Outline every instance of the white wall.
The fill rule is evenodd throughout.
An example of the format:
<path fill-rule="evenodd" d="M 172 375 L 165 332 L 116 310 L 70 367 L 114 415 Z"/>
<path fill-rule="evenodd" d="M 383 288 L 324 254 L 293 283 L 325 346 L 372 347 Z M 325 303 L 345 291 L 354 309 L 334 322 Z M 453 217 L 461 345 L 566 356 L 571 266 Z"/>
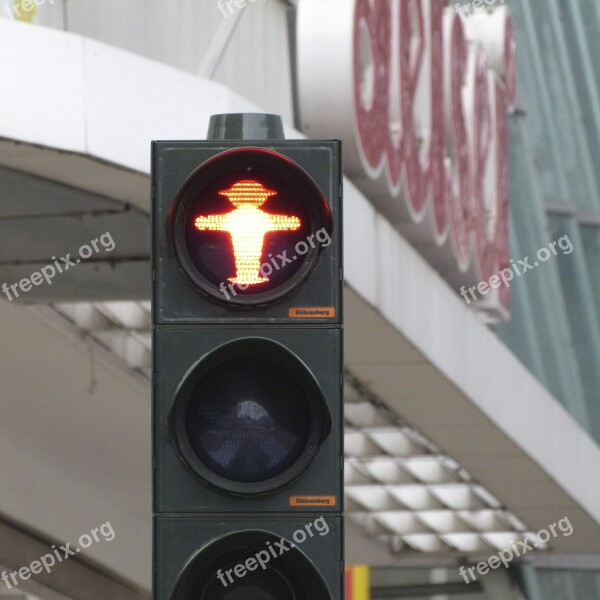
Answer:
<path fill-rule="evenodd" d="M 197 74 L 206 49 L 212 36 L 225 19 L 215 0 L 66 0 L 68 31 L 81 34 L 186 71 Z M 290 67 L 286 15 L 289 3 L 283 0 L 254 0 L 244 8 L 234 10 L 241 12 L 240 22 L 214 78 L 267 111 L 280 114 L 289 122 L 293 121 L 290 76 Z M 63 30 L 63 0 L 47 0 L 39 8 L 34 23 Z M 0 7 L 10 5 L 13 0 L 0 0 Z M 6 18 L 5 12 L 0 10 L 0 16 Z"/>
<path fill-rule="evenodd" d="M 76 542 L 81 535 L 109 521 L 115 532 L 115 540 L 95 543 L 80 555 L 98 562 L 141 586 L 149 588 L 151 579 L 151 486 L 150 387 L 146 382 L 138 381 L 98 350 L 92 351 L 80 335 L 67 335 L 63 325 L 55 331 L 27 308 L 2 301 L 0 305 L 0 330 L 2 334 L 2 348 L 0 352 L 0 407 L 0 513 L 52 539 Z"/>

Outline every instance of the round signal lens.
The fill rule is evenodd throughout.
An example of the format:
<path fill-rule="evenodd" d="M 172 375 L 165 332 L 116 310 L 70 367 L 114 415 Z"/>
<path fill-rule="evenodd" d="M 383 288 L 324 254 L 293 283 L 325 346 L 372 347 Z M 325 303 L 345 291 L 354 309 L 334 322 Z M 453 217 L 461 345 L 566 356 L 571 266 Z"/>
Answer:
<path fill-rule="evenodd" d="M 174 423 L 177 445 L 181 455 L 193 471 L 206 482 L 230 492 L 245 494 L 263 493 L 283 487 L 300 476 L 311 463 L 330 428 L 331 419 L 319 386 L 304 364 L 284 347 L 265 338 L 245 338 L 222 346 L 196 364 L 182 383 L 176 394 L 174 409 Z"/>
<path fill-rule="evenodd" d="M 272 302 L 293 292 L 306 278 L 315 266 L 323 246 L 331 241 L 331 217 L 328 205 L 320 189 L 302 168 L 280 153 L 258 148 L 241 148 L 222 153 L 199 166 L 181 188 L 170 213 L 169 228 L 175 254 L 182 269 L 195 287 L 217 301 L 231 305 L 250 306 Z"/>
<path fill-rule="evenodd" d="M 257 530 L 245 530 L 224 536 L 200 549 L 186 564 L 179 577 L 170 600 L 305 600 L 331 600 L 331 596 L 322 577 L 307 556 L 289 541 L 269 532 Z M 270 546 L 286 549 L 275 559 L 265 561 L 264 567 L 246 571 L 242 579 L 234 575 L 236 567 Z"/>

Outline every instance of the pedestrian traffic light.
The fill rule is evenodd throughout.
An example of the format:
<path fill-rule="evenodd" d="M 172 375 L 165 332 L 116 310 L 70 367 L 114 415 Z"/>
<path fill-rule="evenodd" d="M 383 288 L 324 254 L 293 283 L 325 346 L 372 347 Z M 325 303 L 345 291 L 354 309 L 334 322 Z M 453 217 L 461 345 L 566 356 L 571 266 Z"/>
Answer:
<path fill-rule="evenodd" d="M 237 147 L 220 153 L 204 162 L 197 173 L 193 173 L 179 191 L 168 226 L 177 263 L 195 288 L 215 300 L 229 306 L 250 306 L 265 305 L 292 292 L 300 286 L 318 263 L 323 244 L 331 242 L 330 233 L 332 225 L 330 207 L 318 186 L 308 174 L 282 154 L 265 148 Z M 333 297 L 322 301 L 333 302 Z"/>
<path fill-rule="evenodd" d="M 153 408 L 154 598 L 171 600 L 255 598 L 325 600 L 343 598 L 342 499 L 343 495 L 341 174 L 340 145 L 337 141 L 284 140 L 280 117 L 246 114 L 212 116 L 207 141 L 159 141 L 152 145 L 153 247 Z"/>

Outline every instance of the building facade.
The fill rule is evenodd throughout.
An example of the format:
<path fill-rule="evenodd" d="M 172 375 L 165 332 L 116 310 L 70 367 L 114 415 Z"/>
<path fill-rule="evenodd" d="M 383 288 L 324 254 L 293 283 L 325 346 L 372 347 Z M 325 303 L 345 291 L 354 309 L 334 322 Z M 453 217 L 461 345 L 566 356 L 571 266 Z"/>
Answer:
<path fill-rule="evenodd" d="M 600 216 L 600 6 L 593 0 L 513 0 L 486 2 L 319 0 L 179 0 L 174 4 L 154 0 L 1 0 L 0 59 L 5 84 L 0 109 L 0 273 L 7 286 L 0 312 L 7 341 L 3 348 L 6 413 L 2 421 L 1 513 L 6 542 L 0 541 L 0 563 L 9 573 L 28 563 L 34 545 L 75 539 L 100 523 L 111 522 L 115 539 L 95 544 L 60 577 L 49 572 L 13 587 L 39 598 L 76 597 L 75 586 L 87 581 L 91 594 L 122 593 L 147 598 L 151 580 L 149 176 L 151 139 L 204 139 L 210 114 L 225 112 L 272 112 L 283 116 L 288 137 L 343 138 L 346 157 L 344 203 L 346 282 L 346 507 L 348 564 L 370 564 L 372 597 L 475 598 L 566 600 L 600 598 Z M 95 256 L 24 291 L 17 283 L 69 253 L 74 256 L 95 239 Z M 478 179 L 474 165 L 485 138 L 489 142 Z M 439 177 L 455 190 L 443 205 Z M 386 164 L 370 159 L 384 146 L 389 150 Z M 412 147 L 419 176 L 405 166 Z M 421 188 L 424 211 L 410 209 Z M 544 546 L 529 552 L 515 540 Z M 397 142 L 414 128 L 413 142 Z M 480 238 L 492 248 L 478 252 Z M 435 227 L 447 217 L 445 234 Z M 493 555 L 506 559 L 493 568 Z"/>

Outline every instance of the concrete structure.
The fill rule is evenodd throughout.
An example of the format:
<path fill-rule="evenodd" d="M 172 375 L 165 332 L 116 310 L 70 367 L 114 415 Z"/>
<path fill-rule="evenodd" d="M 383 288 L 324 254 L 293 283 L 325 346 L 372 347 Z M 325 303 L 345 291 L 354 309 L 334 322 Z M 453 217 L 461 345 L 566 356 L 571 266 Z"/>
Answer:
<path fill-rule="evenodd" d="M 14 284 L 108 233 L 114 241 L 74 267 L 0 305 L 4 344 L 0 374 L 5 386 L 0 423 L 0 563 L 7 572 L 17 570 L 57 547 L 109 522 L 115 532 L 47 572 L 0 593 L 24 592 L 40 598 L 148 598 L 151 571 L 150 486 L 149 140 L 204 137 L 209 115 L 219 112 L 264 111 L 283 114 L 289 137 L 302 134 L 294 130 L 293 73 L 289 53 L 288 3 L 277 0 L 251 3 L 224 16 L 215 2 L 181 1 L 176 8 L 154 0 L 83 1 L 41 3 L 33 25 L 0 20 L 0 69 L 4 82 L 0 111 L 0 281 Z M 599 155 L 598 70 L 591 58 L 591 41 L 600 26 L 598 8 L 562 7 L 552 0 L 547 10 L 521 2 L 512 2 L 520 56 L 518 109 L 510 124 L 511 257 L 523 257 L 567 233 L 575 250 L 514 283 L 511 322 L 488 327 L 348 179 L 345 186 L 348 562 L 403 567 L 404 582 L 441 585 L 437 593 L 455 594 L 461 582 L 457 567 L 490 556 L 568 516 L 573 532 L 550 539 L 547 552 L 532 553 L 522 565 L 522 592 L 530 599 L 599 598 L 600 542 L 600 463 L 597 367 L 600 349 L 598 263 Z M 481 598 L 519 598 L 503 569 L 479 579 Z M 555 63 L 548 40 L 532 34 L 541 18 L 565 51 Z M 396 571 L 378 575 L 379 587 L 398 585 Z"/>

